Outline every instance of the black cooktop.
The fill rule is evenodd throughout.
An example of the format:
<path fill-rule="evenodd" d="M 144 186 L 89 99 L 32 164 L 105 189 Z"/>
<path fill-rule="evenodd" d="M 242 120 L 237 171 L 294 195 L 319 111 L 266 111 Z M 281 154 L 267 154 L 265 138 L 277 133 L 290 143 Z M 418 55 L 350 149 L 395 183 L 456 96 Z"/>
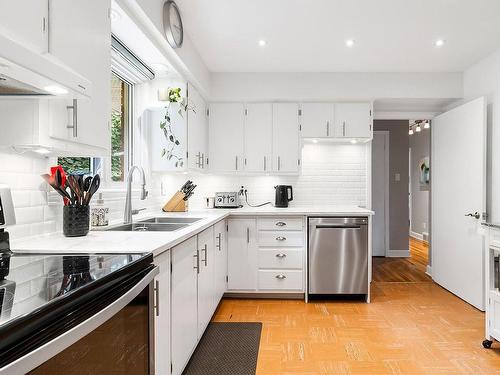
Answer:
<path fill-rule="evenodd" d="M 152 254 L 59 254 L 55 255 L 45 254 L 31 254 L 13 253 L 9 251 L 0 252 L 0 332 L 17 320 L 22 320 L 31 314 L 42 309 L 51 304 L 69 297 L 73 294 L 81 292 L 101 283 L 127 268 L 131 268 L 140 263 L 152 263 Z"/>

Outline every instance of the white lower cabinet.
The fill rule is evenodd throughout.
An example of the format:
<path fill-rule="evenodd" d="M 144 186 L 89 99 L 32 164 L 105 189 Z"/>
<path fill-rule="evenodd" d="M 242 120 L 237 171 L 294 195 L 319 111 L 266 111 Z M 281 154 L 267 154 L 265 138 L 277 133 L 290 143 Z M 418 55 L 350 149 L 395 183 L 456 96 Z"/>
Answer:
<path fill-rule="evenodd" d="M 171 344 L 172 362 L 172 374 L 181 374 L 196 346 L 198 341 L 198 319 L 197 310 L 198 298 L 197 294 L 198 268 L 198 256 L 197 237 L 195 236 L 171 249 L 172 264 L 171 307 L 172 314 L 171 319 L 171 332 L 172 340 Z M 157 331 L 157 336 L 163 333 Z"/>
<path fill-rule="evenodd" d="M 159 273 L 155 279 L 155 329 L 158 334 L 155 335 L 155 374 L 165 374 L 170 373 L 171 358 L 170 357 L 171 352 L 170 345 L 170 326 L 171 322 L 170 309 L 170 291 L 171 265 L 170 252 L 165 252 L 154 258 L 154 263 L 159 269 Z"/>
<path fill-rule="evenodd" d="M 305 265 L 305 226 L 303 217 L 257 217 L 244 219 L 229 219 L 228 224 L 228 292 L 257 292 L 261 293 L 284 292 L 304 293 Z"/>
<path fill-rule="evenodd" d="M 240 290 L 251 291 L 257 289 L 257 247 L 256 218 L 249 219 L 228 219 L 228 290 Z"/>
<path fill-rule="evenodd" d="M 178 375 L 182 373 L 212 317 L 225 290 L 225 283 L 227 272 L 225 237 L 226 228 L 224 220 L 210 227 L 171 249 L 171 319 L 170 323 L 171 337 L 170 341 L 172 374 Z M 170 374 L 170 363 L 168 363 L 168 371 L 164 371 L 166 367 L 162 367 L 156 374 Z M 157 326 L 156 336 L 163 336 L 166 332 L 158 330 L 163 326 Z M 158 355 L 163 355 L 163 349 L 157 348 Z M 159 360 L 162 365 L 167 360 Z"/>

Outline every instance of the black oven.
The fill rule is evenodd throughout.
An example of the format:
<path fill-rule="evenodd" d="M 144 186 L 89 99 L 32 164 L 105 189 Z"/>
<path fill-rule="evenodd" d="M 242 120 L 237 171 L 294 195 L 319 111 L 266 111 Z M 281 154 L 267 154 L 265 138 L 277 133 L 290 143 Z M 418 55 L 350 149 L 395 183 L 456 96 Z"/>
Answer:
<path fill-rule="evenodd" d="M 11 276 L 5 279 L 10 286 L 10 304 L 3 307 L 0 323 L 0 374 L 30 374 L 37 375 L 70 374 L 77 375 L 124 374 L 145 375 L 154 373 L 154 300 L 153 280 L 158 270 L 152 263 L 152 254 L 83 255 L 75 256 L 49 255 L 39 256 L 14 254 L 10 260 Z M 40 291 L 26 300 L 26 295 L 20 291 L 26 277 L 21 277 L 23 269 L 37 269 L 29 262 L 34 262 L 47 271 L 40 278 L 33 276 L 32 284 L 43 283 Z"/>

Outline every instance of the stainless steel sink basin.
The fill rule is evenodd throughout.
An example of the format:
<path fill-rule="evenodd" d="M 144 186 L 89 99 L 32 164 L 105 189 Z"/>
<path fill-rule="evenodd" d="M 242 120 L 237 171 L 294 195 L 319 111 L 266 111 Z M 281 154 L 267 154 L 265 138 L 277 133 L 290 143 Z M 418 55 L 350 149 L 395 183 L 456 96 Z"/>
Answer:
<path fill-rule="evenodd" d="M 188 226 L 188 224 L 184 223 L 165 223 L 157 224 L 159 223 L 139 222 L 129 224 L 125 224 L 107 229 L 110 231 L 136 231 L 140 232 L 157 231 L 161 231 L 170 232 L 178 230 Z"/>
<path fill-rule="evenodd" d="M 155 217 L 157 218 L 153 218 L 141 220 L 137 221 L 140 223 L 150 223 L 163 224 L 172 223 L 177 224 L 181 223 L 186 224 L 191 224 L 201 220 L 201 218 L 185 217 Z"/>

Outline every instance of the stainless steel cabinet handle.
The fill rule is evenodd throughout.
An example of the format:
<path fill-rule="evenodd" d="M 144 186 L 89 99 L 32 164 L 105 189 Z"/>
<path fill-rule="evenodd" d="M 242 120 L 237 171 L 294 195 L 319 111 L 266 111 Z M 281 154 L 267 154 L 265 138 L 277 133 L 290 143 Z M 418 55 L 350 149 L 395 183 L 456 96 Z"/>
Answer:
<path fill-rule="evenodd" d="M 155 303 L 154 307 L 156 311 L 156 316 L 158 316 L 160 315 L 159 298 L 159 282 L 157 279 L 155 282 L 154 292 L 155 291 Z"/>
<path fill-rule="evenodd" d="M 235 169 L 238 170 L 238 156 L 236 156 L 235 159 Z"/>
<path fill-rule="evenodd" d="M 266 156 L 264 156 L 264 171 L 268 170 L 267 169 L 266 162 Z"/>
<path fill-rule="evenodd" d="M 202 153 L 201 156 L 201 166 L 200 166 L 203 170 L 205 166 L 205 160 L 204 153 Z"/>
<path fill-rule="evenodd" d="M 274 225 L 282 227 L 288 225 L 284 222 L 280 222 L 282 221 L 278 222 Z"/>
<path fill-rule="evenodd" d="M 199 266 L 199 250 L 196 250 L 196 254 L 193 255 L 194 258 L 196 258 L 196 265 L 192 268 L 196 269 L 198 274 L 200 273 Z"/>
<path fill-rule="evenodd" d="M 277 255 L 276 253 L 276 257 L 281 259 L 286 257 L 286 254 L 282 253 L 278 253 Z"/>
<path fill-rule="evenodd" d="M 278 156 L 278 172 L 281 168 L 281 163 L 280 156 Z"/>
<path fill-rule="evenodd" d="M 249 231 L 250 233 L 250 231 L 248 227 L 247 228 L 247 243 L 249 243 L 250 235 Z"/>
<path fill-rule="evenodd" d="M 207 264 L 207 244 L 205 244 L 203 249 L 201 250 L 204 252 L 205 256 L 203 260 L 201 261 L 203 261 L 206 268 Z"/>
<path fill-rule="evenodd" d="M 282 274 L 279 274 L 275 276 L 277 279 L 282 280 L 286 279 L 286 276 Z"/>
<path fill-rule="evenodd" d="M 326 133 L 328 137 L 329 135 L 329 121 L 327 121 L 326 124 Z"/>
<path fill-rule="evenodd" d="M 285 238 L 287 237 L 280 236 L 276 237 L 276 240 L 279 241 L 284 241 L 287 239 Z"/>
<path fill-rule="evenodd" d="M 216 238 L 217 238 L 217 242 L 216 246 L 220 252 L 221 250 L 221 233 L 219 233 Z"/>
<path fill-rule="evenodd" d="M 346 134 L 346 124 L 344 120 L 343 122 L 343 135 L 345 138 Z"/>
<path fill-rule="evenodd" d="M 69 129 L 73 129 L 73 137 L 77 138 L 78 132 L 78 104 L 77 99 L 73 99 L 72 106 L 67 106 L 66 108 L 73 111 L 72 116 L 72 120 L 73 122 L 70 126 L 68 123 L 67 128 Z"/>

